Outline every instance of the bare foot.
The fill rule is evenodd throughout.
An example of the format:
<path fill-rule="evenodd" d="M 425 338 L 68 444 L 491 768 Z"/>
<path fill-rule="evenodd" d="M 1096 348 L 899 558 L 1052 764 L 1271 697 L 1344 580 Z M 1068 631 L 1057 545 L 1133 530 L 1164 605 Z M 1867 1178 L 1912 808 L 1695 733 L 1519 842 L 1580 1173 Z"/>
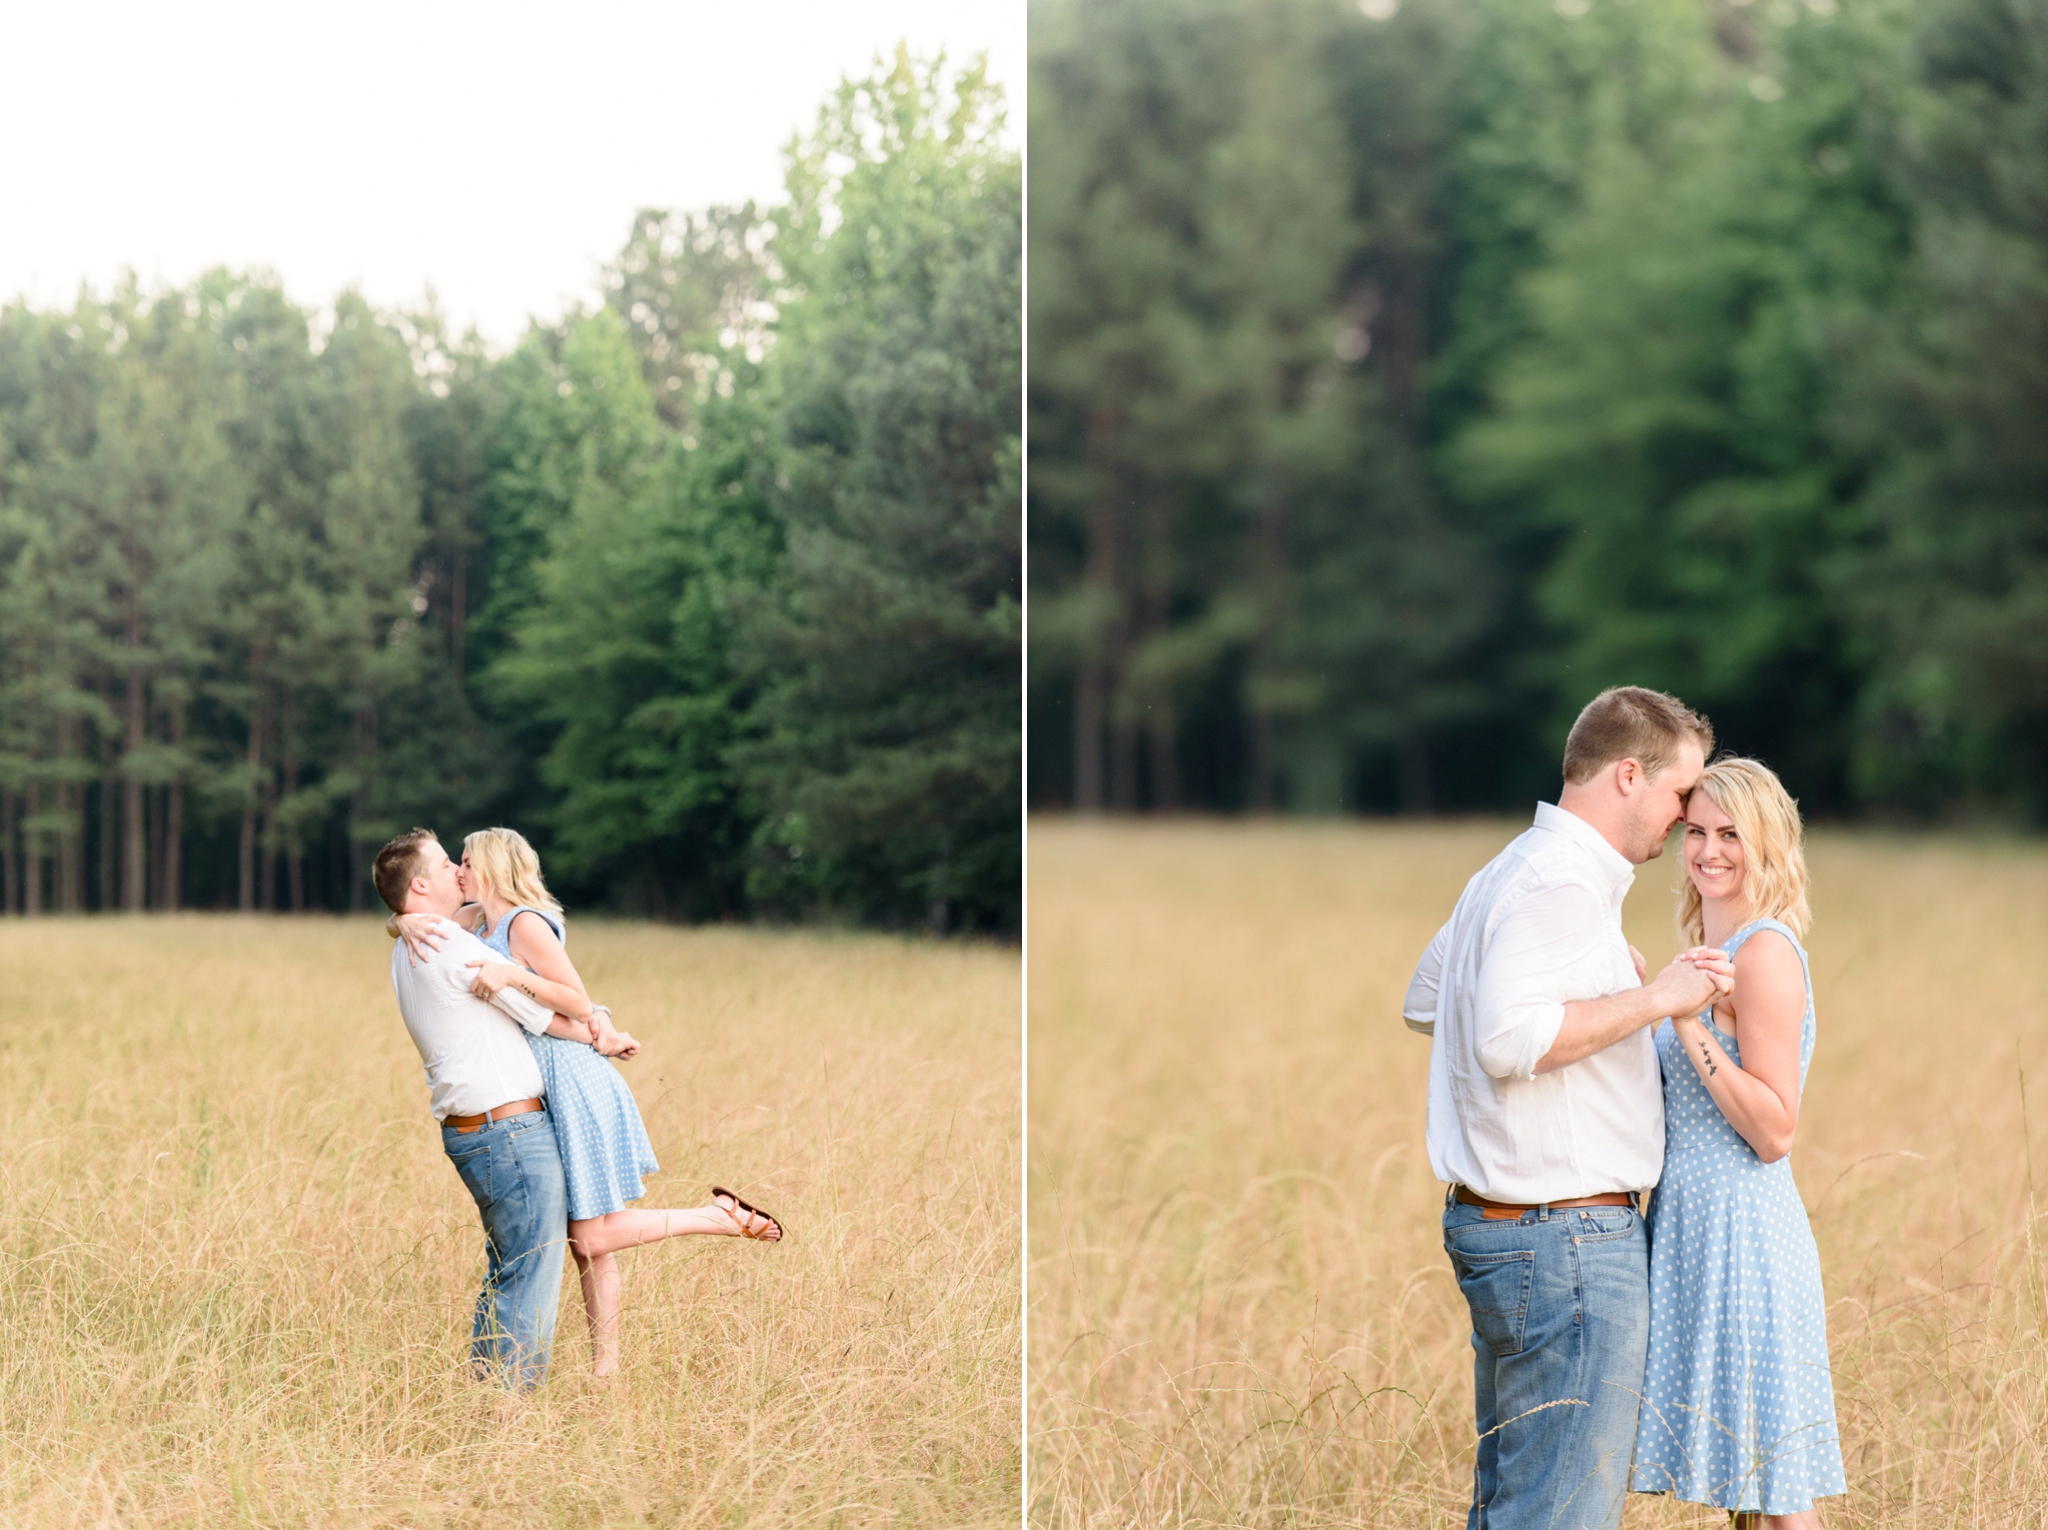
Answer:
<path fill-rule="evenodd" d="M 756 1241 L 780 1241 L 783 1231 L 778 1221 L 769 1213 L 748 1203 L 722 1187 L 714 1187 L 711 1206 L 731 1220 L 730 1235 L 740 1235 Z"/>

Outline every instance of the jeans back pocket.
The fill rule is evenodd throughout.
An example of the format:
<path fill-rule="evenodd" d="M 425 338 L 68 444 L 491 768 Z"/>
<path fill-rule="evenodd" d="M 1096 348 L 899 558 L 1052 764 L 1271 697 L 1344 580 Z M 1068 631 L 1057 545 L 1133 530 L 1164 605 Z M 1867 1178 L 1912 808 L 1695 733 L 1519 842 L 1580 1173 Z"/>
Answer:
<path fill-rule="evenodd" d="M 1448 1250 L 1460 1289 L 1468 1300 L 1474 1331 L 1497 1356 L 1509 1356 L 1521 1351 L 1533 1278 L 1534 1251 L 1528 1249 L 1485 1254 L 1452 1247 Z"/>

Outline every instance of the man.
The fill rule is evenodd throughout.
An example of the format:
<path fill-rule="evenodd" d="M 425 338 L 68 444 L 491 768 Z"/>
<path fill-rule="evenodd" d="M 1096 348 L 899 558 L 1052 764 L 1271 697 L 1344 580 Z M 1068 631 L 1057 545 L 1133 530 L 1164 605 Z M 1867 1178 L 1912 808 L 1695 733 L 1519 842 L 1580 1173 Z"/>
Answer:
<path fill-rule="evenodd" d="M 1478 1446 L 1468 1530 L 1608 1530 L 1620 1524 L 1647 1350 L 1649 1266 L 1637 1199 L 1661 1176 L 1664 1135 L 1662 1086 L 1650 1028 L 1665 1016 L 1695 1012 L 1732 985 L 1732 968 L 1719 951 L 1686 952 L 1644 987 L 1642 958 L 1623 939 L 1620 912 L 1636 866 L 1659 856 L 1713 745 L 1711 725 L 1666 694 L 1625 686 L 1605 691 L 1586 706 L 1568 736 L 1559 804 L 1538 804 L 1534 825 L 1474 876 L 1417 967 L 1403 1010 L 1410 1028 L 1432 1034 L 1427 1133 L 1431 1167 L 1448 1186 L 1443 1222 L 1446 1248 L 1472 1316 Z"/>
<path fill-rule="evenodd" d="M 442 924 L 443 939 L 412 960 L 403 941 L 392 946 L 392 981 L 405 1024 L 425 1064 L 432 1114 L 441 1123 L 443 1146 L 480 1211 L 487 1242 L 488 1270 L 475 1310 L 470 1358 L 478 1373 L 522 1389 L 538 1384 L 547 1369 L 563 1270 L 567 1198 L 554 1132 L 546 1114 L 541 1075 L 521 1030 L 574 1035 L 576 1026 L 515 985 L 502 986 L 488 1002 L 471 991 L 475 962 L 500 960 L 480 939 L 450 923 Z M 464 903 L 455 866 L 431 831 L 415 828 L 384 845 L 374 861 L 373 881 L 385 902 L 395 913 L 432 913 L 447 921 Z"/>

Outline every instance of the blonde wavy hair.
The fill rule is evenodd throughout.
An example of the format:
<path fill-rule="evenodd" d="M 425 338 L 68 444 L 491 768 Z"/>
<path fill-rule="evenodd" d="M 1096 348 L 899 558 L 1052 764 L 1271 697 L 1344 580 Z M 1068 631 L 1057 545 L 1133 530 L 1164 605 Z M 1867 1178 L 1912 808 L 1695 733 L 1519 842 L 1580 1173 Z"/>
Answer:
<path fill-rule="evenodd" d="M 1734 824 L 1744 857 L 1744 921 L 1770 917 L 1786 925 L 1803 939 L 1811 922 L 1807 871 L 1803 850 L 1803 826 L 1796 802 L 1773 771 L 1758 760 L 1728 756 L 1707 767 L 1694 790 L 1706 795 Z M 1704 942 L 1702 899 L 1690 876 L 1681 874 L 1678 922 L 1681 933 L 1695 946 Z"/>
<path fill-rule="evenodd" d="M 524 836 L 510 828 L 494 827 L 473 832 L 464 839 L 463 849 L 478 880 L 492 892 L 510 901 L 515 906 L 527 906 L 559 913 L 563 907 L 548 891 L 542 879 L 538 857 Z"/>

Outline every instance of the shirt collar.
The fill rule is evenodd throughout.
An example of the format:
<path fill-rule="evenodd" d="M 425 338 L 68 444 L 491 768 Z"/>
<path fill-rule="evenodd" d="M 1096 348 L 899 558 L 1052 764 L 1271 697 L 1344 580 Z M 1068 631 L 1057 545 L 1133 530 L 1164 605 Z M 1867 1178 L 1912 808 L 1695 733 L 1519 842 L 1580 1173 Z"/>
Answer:
<path fill-rule="evenodd" d="M 1560 835 L 1579 847 L 1591 861 L 1617 900 L 1630 888 L 1636 868 L 1591 825 L 1576 815 L 1553 804 L 1540 801 L 1536 808 L 1534 827 Z"/>

